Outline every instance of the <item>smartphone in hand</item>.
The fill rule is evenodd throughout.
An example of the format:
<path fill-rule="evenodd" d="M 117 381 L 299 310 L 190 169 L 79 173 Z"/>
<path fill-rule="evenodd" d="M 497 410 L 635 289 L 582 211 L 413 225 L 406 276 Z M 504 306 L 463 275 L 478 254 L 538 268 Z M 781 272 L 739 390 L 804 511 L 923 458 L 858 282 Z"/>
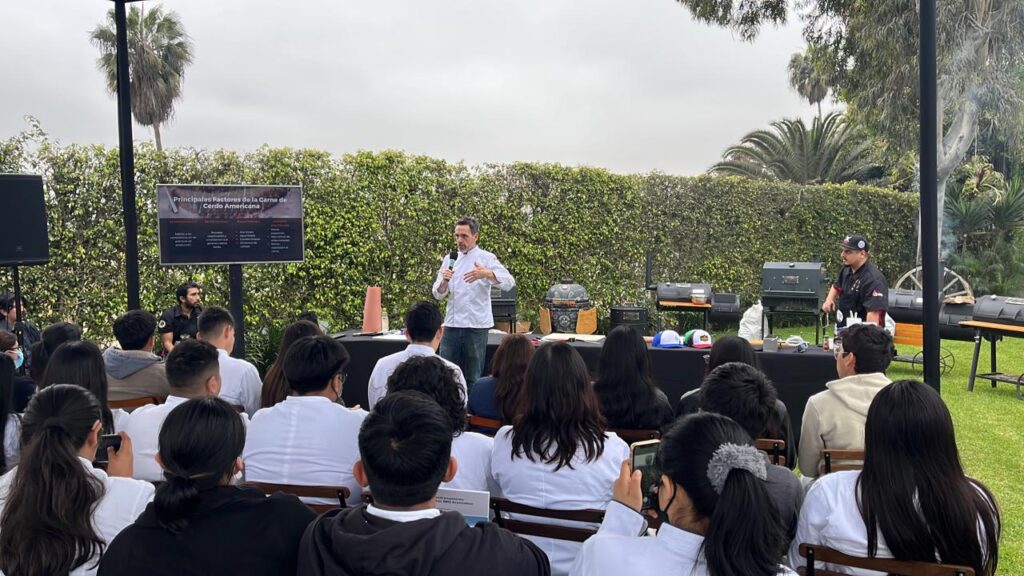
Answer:
<path fill-rule="evenodd" d="M 647 440 L 634 443 L 630 446 L 630 464 L 633 471 L 641 470 L 641 488 L 643 496 L 642 509 L 652 509 L 651 494 L 651 488 L 660 480 L 661 472 L 657 464 L 656 455 L 660 447 L 660 440 Z"/>
<path fill-rule="evenodd" d="M 122 437 L 117 434 L 112 434 L 110 435 L 102 435 L 100 438 L 96 453 L 95 462 L 100 463 L 104 463 L 108 462 L 108 448 L 113 447 L 116 452 L 120 450 L 122 442 Z"/>

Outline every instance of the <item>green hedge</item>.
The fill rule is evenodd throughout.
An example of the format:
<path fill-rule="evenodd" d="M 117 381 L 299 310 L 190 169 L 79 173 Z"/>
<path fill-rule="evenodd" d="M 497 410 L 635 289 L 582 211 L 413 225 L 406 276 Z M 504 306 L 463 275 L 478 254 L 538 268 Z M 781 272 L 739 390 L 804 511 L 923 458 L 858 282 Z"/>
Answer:
<path fill-rule="evenodd" d="M 482 221 L 481 245 L 496 253 L 518 279 L 520 312 L 531 320 L 549 285 L 568 277 L 584 285 L 606 317 L 609 306 L 626 302 L 648 302 L 643 288 L 644 254 L 649 249 L 655 253 L 655 280 L 710 282 L 716 291 L 739 292 L 747 303 L 759 294 L 761 265 L 768 260 L 806 260 L 820 254 L 833 272 L 838 268 L 836 240 L 853 230 L 865 233 L 875 245 L 874 260 L 892 279 L 913 262 L 916 196 L 854 185 L 807 186 L 732 178 L 619 175 L 598 168 L 518 163 L 473 167 L 393 151 L 356 153 L 337 158 L 323 151 L 263 148 L 251 153 L 179 149 L 159 153 L 144 143 L 136 148 L 142 306 L 156 313 L 173 303 L 173 287 L 190 276 L 203 285 L 206 303 L 227 303 L 227 266 L 160 267 L 156 232 L 155 183 L 298 184 L 305 188 L 306 260 L 303 264 L 245 266 L 246 306 L 252 360 L 266 364 L 273 330 L 302 310 L 313 310 L 337 329 L 359 325 L 366 285 L 382 285 L 385 306 L 396 319 L 411 302 L 427 297 L 440 259 L 453 246 L 451 228 L 456 215 L 474 214 Z M 50 141 L 37 128 L 0 143 L 0 172 L 33 172 L 45 175 L 52 261 L 46 266 L 24 269 L 22 277 L 32 316 L 39 325 L 63 318 L 80 323 L 91 339 L 110 341 L 112 320 L 125 309 L 123 231 L 117 150 L 98 146 L 63 145 Z M 0 284 L 10 286 L 9 271 L 0 271 Z"/>

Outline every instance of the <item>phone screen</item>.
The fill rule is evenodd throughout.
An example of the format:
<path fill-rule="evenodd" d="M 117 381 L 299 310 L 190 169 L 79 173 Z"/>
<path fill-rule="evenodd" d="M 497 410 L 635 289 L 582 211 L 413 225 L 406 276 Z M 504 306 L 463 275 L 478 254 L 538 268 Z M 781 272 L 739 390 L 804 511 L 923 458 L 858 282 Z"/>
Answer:
<path fill-rule="evenodd" d="M 659 481 L 661 473 L 657 465 L 656 455 L 660 446 L 660 440 L 649 440 L 631 444 L 631 469 L 641 471 L 641 488 L 643 496 L 642 509 L 648 509 L 652 508 L 651 495 L 651 488 Z"/>
<path fill-rule="evenodd" d="M 98 444 L 96 453 L 95 462 L 103 463 L 108 461 L 108 455 L 107 451 L 109 447 L 113 447 L 116 452 L 120 450 L 122 439 L 120 435 L 114 434 L 112 435 L 102 435 Z"/>

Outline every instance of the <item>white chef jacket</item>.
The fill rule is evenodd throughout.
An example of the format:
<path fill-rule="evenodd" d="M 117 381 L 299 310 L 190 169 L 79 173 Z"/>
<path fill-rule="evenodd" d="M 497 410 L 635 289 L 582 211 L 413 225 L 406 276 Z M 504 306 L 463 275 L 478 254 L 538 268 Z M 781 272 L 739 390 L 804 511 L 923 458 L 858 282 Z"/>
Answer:
<path fill-rule="evenodd" d="M 503 426 L 495 435 L 492 457 L 492 474 L 503 496 L 514 502 L 535 507 L 559 510 L 605 509 L 612 496 L 612 487 L 620 472 L 622 462 L 629 457 L 629 446 L 614 433 L 607 433 L 603 452 L 596 461 L 586 462 L 581 448 L 572 461 L 573 468 L 564 467 L 555 472 L 555 465 L 528 459 L 522 455 L 513 459 L 511 447 L 512 426 Z M 567 574 L 580 548 L 580 543 L 538 537 L 526 536 L 548 554 L 553 575 Z"/>
<path fill-rule="evenodd" d="M 493 445 L 493 439 L 482 434 L 467 431 L 454 438 L 451 449 L 451 455 L 457 460 L 457 472 L 452 481 L 440 484 L 442 488 L 466 490 L 486 491 L 494 495 L 500 494 L 492 475 L 491 464 Z"/>
<path fill-rule="evenodd" d="M 151 483 L 128 478 L 114 477 L 108 476 L 106 472 L 95 468 L 89 460 L 79 457 L 79 459 L 88 472 L 104 483 L 105 491 L 95 508 L 92 519 L 97 534 L 107 545 L 125 528 L 134 522 L 153 498 L 155 489 Z M 4 511 L 17 467 L 0 477 L 0 515 Z M 69 576 L 91 576 L 97 573 L 94 558 L 72 571 Z"/>
<path fill-rule="evenodd" d="M 155 458 L 159 450 L 158 437 L 164 421 L 173 409 L 190 399 L 169 394 L 163 404 L 157 405 L 152 404 L 139 407 L 129 414 L 125 420 L 122 430 L 126 432 L 131 439 L 133 451 L 133 478 L 153 482 L 160 482 L 165 480 L 162 467 L 158 464 Z M 239 414 L 244 425 L 248 425 L 248 419 L 245 414 Z"/>
<path fill-rule="evenodd" d="M 387 394 L 387 380 L 400 364 L 413 357 L 422 356 L 436 356 L 455 372 L 456 378 L 462 387 L 464 402 L 468 401 L 467 387 L 464 375 L 460 367 L 456 364 L 438 356 L 432 347 L 419 344 L 410 344 L 402 351 L 394 353 L 379 359 L 376 363 L 370 375 L 368 386 L 368 409 L 372 410 L 376 403 Z"/>
<path fill-rule="evenodd" d="M 360 503 L 361 489 L 353 476 L 353 466 L 360 458 L 358 443 L 359 429 L 367 413 L 361 410 L 350 410 L 322 396 L 288 396 L 285 400 L 271 407 L 259 410 L 253 417 L 248 430 L 243 456 L 246 481 L 313 486 L 344 486 L 350 489 L 349 505 Z M 304 502 L 319 504 L 337 504 L 336 499 L 302 498 Z"/>
<path fill-rule="evenodd" d="M 827 546 L 849 555 L 867 558 L 867 529 L 858 505 L 859 493 L 857 486 L 860 471 L 841 471 L 821 476 L 811 485 L 801 509 L 796 536 L 790 547 L 790 563 L 795 569 L 806 565 L 806 559 L 799 555 L 800 542 Z M 885 575 L 880 572 L 827 564 L 820 567 L 840 573 L 862 576 Z M 880 530 L 877 537 L 876 558 L 893 558 Z M 979 522 L 979 539 L 984 535 Z"/>
<path fill-rule="evenodd" d="M 494 254 L 476 246 L 464 254 L 460 253 L 453 270 L 453 276 L 449 282 L 447 292 L 441 294 L 438 290 L 443 280 L 443 275 L 449 265 L 449 258 L 445 258 L 438 272 L 432 291 L 435 298 L 439 300 L 450 297 L 444 321 L 445 326 L 459 328 L 475 328 L 479 329 L 492 328 L 494 324 L 491 308 L 490 292 L 492 285 L 491 281 L 484 279 L 468 283 L 464 279 L 464 275 L 473 270 L 476 263 L 493 271 L 497 282 L 493 284 L 505 292 L 515 286 L 515 280 L 508 270 L 503 266 Z"/>
<path fill-rule="evenodd" d="M 626 574 L 637 576 L 659 576 L 673 574 L 692 576 L 705 576 L 709 573 L 702 553 L 704 538 L 666 523 L 661 526 L 655 537 L 641 537 L 648 524 L 639 513 L 616 501 L 612 501 L 608 506 L 605 518 L 597 534 L 585 542 L 569 574 L 575 576 L 618 576 Z M 779 565 L 779 575 L 796 575 L 793 571 Z"/>
<path fill-rule="evenodd" d="M 258 371 L 255 366 L 245 360 L 231 357 L 226 350 L 218 349 L 219 357 L 219 363 L 222 381 L 219 397 L 231 404 L 242 406 L 246 414 L 251 417 L 256 411 L 260 409 L 262 384 Z"/>

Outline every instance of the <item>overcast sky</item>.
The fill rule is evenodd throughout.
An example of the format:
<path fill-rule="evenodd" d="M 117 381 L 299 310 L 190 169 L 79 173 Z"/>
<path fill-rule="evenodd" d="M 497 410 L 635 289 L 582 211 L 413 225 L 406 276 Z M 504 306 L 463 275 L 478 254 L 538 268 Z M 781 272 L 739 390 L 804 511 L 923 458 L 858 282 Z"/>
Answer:
<path fill-rule="evenodd" d="M 183 98 L 176 106 L 176 118 L 162 130 L 164 145 L 251 150 L 261 145 L 322 148 L 338 154 L 360 150 L 396 149 L 470 163 L 536 161 L 605 167 L 618 172 L 661 171 L 674 174 L 701 173 L 744 134 L 785 116 L 812 118 L 816 111 L 788 87 L 785 68 L 790 55 L 802 48 L 799 22 L 766 31 L 753 43 L 743 43 L 731 32 L 698 24 L 675 0 L 248 0 L 166 0 L 162 6 L 178 13 L 194 43 L 194 63 L 186 72 Z M 0 9 L 0 139 L 25 129 L 24 115 L 35 115 L 49 134 L 62 142 L 117 144 L 116 101 L 106 91 L 88 35 L 112 4 L 103 0 L 4 0 Z M 136 141 L 152 139 L 152 131 L 135 126 Z"/>

